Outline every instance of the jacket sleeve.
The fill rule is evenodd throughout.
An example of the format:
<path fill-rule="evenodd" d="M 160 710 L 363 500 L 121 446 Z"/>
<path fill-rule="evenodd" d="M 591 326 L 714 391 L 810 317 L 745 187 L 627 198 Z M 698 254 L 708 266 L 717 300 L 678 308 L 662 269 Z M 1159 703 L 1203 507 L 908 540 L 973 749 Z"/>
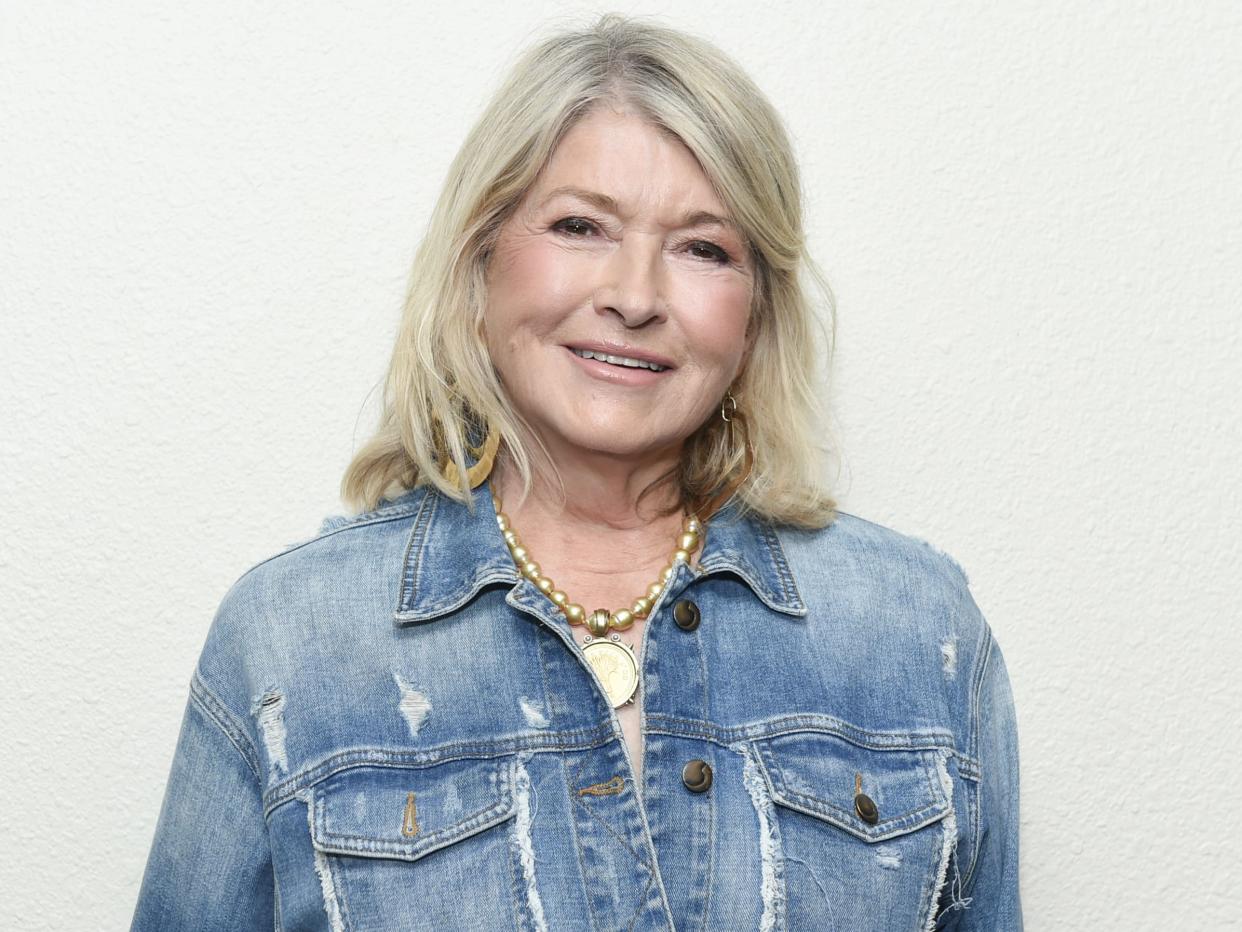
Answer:
<path fill-rule="evenodd" d="M 978 849 L 963 887 L 965 908 L 957 913 L 959 932 L 1021 932 L 1023 925 L 1019 886 L 1019 765 L 1015 710 L 1007 671 L 1001 650 L 988 632 L 976 707 L 977 751 L 980 769 Z"/>
<path fill-rule="evenodd" d="M 196 673 L 193 679 L 170 772 L 133 919 L 131 930 L 272 930 L 274 926 L 274 884 L 271 857 L 263 811 L 258 759 L 252 743 L 231 714 L 209 691 Z"/>

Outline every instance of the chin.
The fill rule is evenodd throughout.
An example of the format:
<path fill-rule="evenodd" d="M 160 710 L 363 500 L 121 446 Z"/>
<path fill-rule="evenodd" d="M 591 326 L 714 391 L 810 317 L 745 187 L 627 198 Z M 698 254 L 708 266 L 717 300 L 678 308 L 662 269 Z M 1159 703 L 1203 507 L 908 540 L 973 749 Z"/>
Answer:
<path fill-rule="evenodd" d="M 598 435 L 568 438 L 574 445 L 582 449 L 619 458 L 638 457 L 664 448 L 664 444 L 657 444 L 638 439 L 631 439 L 632 435 L 618 431 L 602 436 Z"/>
<path fill-rule="evenodd" d="M 616 457 L 634 457 L 666 449 L 675 441 L 652 433 L 650 423 L 636 423 L 629 418 L 595 418 L 587 423 L 580 421 L 568 426 L 561 434 L 565 442 L 577 448 Z"/>

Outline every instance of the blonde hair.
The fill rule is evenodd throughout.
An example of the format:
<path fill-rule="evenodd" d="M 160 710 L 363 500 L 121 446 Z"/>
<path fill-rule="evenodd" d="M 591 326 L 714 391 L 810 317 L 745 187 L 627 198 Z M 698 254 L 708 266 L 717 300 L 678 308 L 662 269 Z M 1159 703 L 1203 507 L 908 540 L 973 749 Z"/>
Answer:
<path fill-rule="evenodd" d="M 415 257 L 396 343 L 387 373 L 379 429 L 355 454 L 342 480 L 342 496 L 350 507 L 367 510 L 407 489 L 430 482 L 456 500 L 470 503 L 467 447 L 478 448 L 489 429 L 497 432 L 528 493 L 532 482 L 531 459 L 518 428 L 520 422 L 492 366 L 483 337 L 486 264 L 500 228 L 539 175 L 563 134 L 600 104 L 631 108 L 688 146 L 748 241 L 754 263 L 753 350 L 731 391 L 746 421 L 754 467 L 732 496 L 739 508 L 775 522 L 810 528 L 826 526 L 836 516 L 823 473 L 826 432 L 819 422 L 815 382 L 819 362 L 830 359 L 835 338 L 835 301 L 804 243 L 800 180 L 790 144 L 780 117 L 740 66 L 707 41 L 637 18 L 608 13 L 586 29 L 553 34 L 522 54 L 458 151 Z M 701 502 L 740 479 L 746 452 L 716 411 L 685 442 L 676 476 L 682 503 Z M 803 278 L 820 290 L 829 327 L 821 329 L 822 349 L 815 344 L 816 315 Z M 456 465 L 457 483 L 445 476 L 448 462 Z"/>

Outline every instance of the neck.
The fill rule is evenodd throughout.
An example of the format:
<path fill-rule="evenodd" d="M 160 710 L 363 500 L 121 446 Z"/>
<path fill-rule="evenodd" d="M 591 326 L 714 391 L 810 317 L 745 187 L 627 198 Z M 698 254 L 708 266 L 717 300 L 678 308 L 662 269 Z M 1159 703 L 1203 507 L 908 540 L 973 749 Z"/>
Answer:
<path fill-rule="evenodd" d="M 557 456 L 556 464 L 560 482 L 547 463 L 533 462 L 531 493 L 518 505 L 522 479 L 503 450 L 498 456 L 491 478 L 491 487 L 501 498 L 507 509 L 526 515 L 590 529 L 631 530 L 679 522 L 679 491 L 671 474 L 676 467 L 681 451 L 678 446 L 629 459 L 587 451 Z M 643 492 L 658 479 L 660 484 L 639 501 Z"/>
<path fill-rule="evenodd" d="M 515 530 L 548 575 L 569 590 L 574 599 L 587 599 L 593 604 L 624 604 L 643 591 L 667 561 L 681 527 L 682 509 L 672 508 L 679 496 L 674 479 L 663 482 L 639 503 L 639 496 L 649 484 L 676 465 L 678 449 L 630 461 L 607 455 L 581 454 L 557 458 L 561 484 L 546 469 L 534 468 L 531 493 L 521 501 L 521 477 L 503 452 L 498 456 L 490 478 L 491 490 L 498 495 Z"/>

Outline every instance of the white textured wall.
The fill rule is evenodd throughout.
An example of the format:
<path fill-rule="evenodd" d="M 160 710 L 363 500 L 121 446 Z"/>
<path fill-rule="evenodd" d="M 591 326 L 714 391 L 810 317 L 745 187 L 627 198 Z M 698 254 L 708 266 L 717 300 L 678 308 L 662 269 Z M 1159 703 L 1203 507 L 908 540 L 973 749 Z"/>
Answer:
<path fill-rule="evenodd" d="M 1006 653 L 1018 704 L 1024 765 L 1023 888 L 1030 930 L 1235 929 L 1241 872 L 1236 710 L 1242 702 L 1238 468 L 1242 221 L 1242 17 L 1238 3 L 830 3 L 724 1 L 676 5 L 665 19 L 713 38 L 742 61 L 787 117 L 804 167 L 814 244 L 840 299 L 837 408 L 846 457 L 842 507 L 930 540 L 960 559 Z M 508 59 L 548 19 L 585 6 L 383 3 L 6 3 L 0 11 L 0 494 L 0 611 L 4 778 L 0 921 L 5 929 L 94 930 L 128 924 L 194 663 L 218 599 L 250 563 L 311 532 L 336 503 L 338 477 L 370 420 L 410 257 L 450 157 Z"/>

